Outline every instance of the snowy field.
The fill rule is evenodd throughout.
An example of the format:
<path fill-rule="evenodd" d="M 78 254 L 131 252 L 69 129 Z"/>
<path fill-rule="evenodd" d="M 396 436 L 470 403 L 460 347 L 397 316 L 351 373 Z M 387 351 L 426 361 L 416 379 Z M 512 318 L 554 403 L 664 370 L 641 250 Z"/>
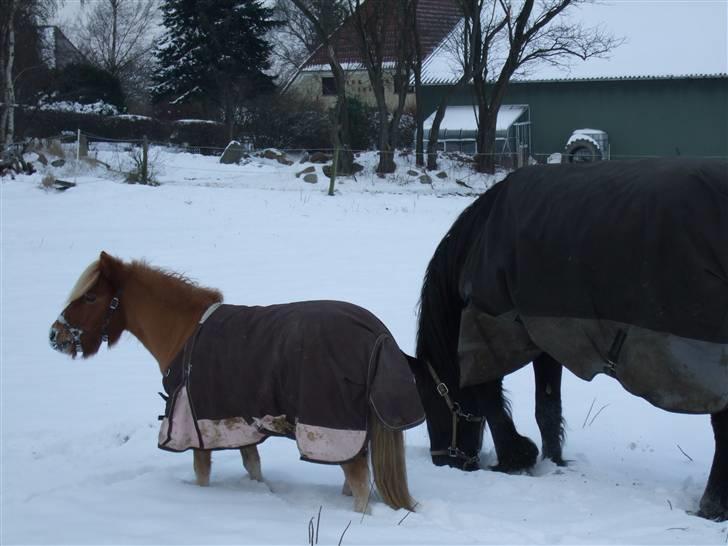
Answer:
<path fill-rule="evenodd" d="M 419 504 L 417 513 L 396 512 L 375 500 L 369 517 L 353 513 L 351 499 L 340 494 L 343 476 L 339 467 L 300 462 L 294 441 L 270 439 L 260 447 L 265 484 L 249 481 L 235 451 L 214 453 L 211 487 L 195 486 L 190 453 L 176 454 L 157 449 L 160 378 L 156 363 L 137 341 L 128 335 L 113 349 L 88 360 L 71 360 L 48 347 L 48 330 L 81 270 L 103 249 L 126 259 L 139 258 L 184 273 L 205 285 L 220 288 L 229 303 L 262 304 L 322 298 L 347 300 L 369 308 L 387 324 L 404 350 L 413 352 L 418 293 L 426 264 L 447 228 L 473 197 L 455 194 L 464 188 L 453 182 L 454 176 L 427 186 L 401 174 L 388 181 L 367 174 L 340 183 L 336 197 L 325 196 L 325 181 L 307 185 L 292 174 L 303 167 L 256 160 L 241 166 L 222 166 L 212 157 L 161 153 L 160 187 L 129 186 L 100 169 L 91 171 L 68 165 L 56 171 L 56 176 L 79 184 L 65 193 L 40 189 L 42 174 L 1 180 L 2 277 L 1 332 L 2 466 L 0 544 L 307 544 L 309 520 L 321 509 L 319 544 L 336 544 L 350 521 L 341 544 L 727 544 L 728 526 L 694 517 L 714 453 L 709 417 L 667 414 L 624 392 L 613 380 L 602 376 L 588 384 L 565 372 L 563 397 L 568 428 L 564 456 L 572 461 L 565 470 L 542 462 L 529 475 L 507 475 L 486 471 L 467 473 L 431 465 L 425 425 L 406 433 L 409 486 Z M 506 379 L 519 431 L 540 442 L 534 417 L 532 369 L 526 368 Z M 482 457 L 484 465 L 495 463 L 492 442 L 486 437 Z M 102 152 L 98 158 L 112 163 L 114 152 Z M 480 191 L 488 181 L 470 179 Z"/>

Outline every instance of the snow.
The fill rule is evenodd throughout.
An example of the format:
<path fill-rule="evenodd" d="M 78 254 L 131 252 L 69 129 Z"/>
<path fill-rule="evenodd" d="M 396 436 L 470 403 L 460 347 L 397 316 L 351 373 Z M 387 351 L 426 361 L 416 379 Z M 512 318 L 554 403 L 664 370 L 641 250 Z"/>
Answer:
<path fill-rule="evenodd" d="M 553 24 L 578 22 L 587 28 L 599 28 L 625 41 L 603 58 L 594 58 L 584 61 L 574 58 L 563 67 L 545 63 L 530 65 L 527 71 L 516 75 L 513 81 L 531 81 L 569 79 L 654 77 L 677 77 L 691 75 L 728 74 L 728 2 L 723 0 L 606 0 L 598 2 L 575 5 Z M 461 71 L 456 57 L 448 43 L 444 43 L 424 61 L 423 80 L 430 85 L 456 81 Z M 453 32 L 456 37 L 462 32 L 461 24 Z"/>
<path fill-rule="evenodd" d="M 597 148 L 595 149 L 601 150 L 601 146 L 597 140 L 593 137 L 597 135 L 602 136 L 602 139 L 606 137 L 606 133 L 600 130 L 592 129 L 584 128 L 586 129 L 578 129 L 573 131 L 567 142 L 565 146 L 567 147 L 573 142 L 577 140 L 583 140 L 591 142 Z"/>
<path fill-rule="evenodd" d="M 39 105 L 39 110 L 50 111 L 70 112 L 86 114 L 115 115 L 119 114 L 117 107 L 99 100 L 93 103 L 80 103 L 73 101 L 65 101 L 43 102 Z"/>
<path fill-rule="evenodd" d="M 474 106 L 447 106 L 441 125 L 441 129 L 454 130 L 458 130 L 477 131 L 477 127 L 476 110 Z M 496 124 L 496 131 L 507 131 L 514 122 L 526 111 L 528 107 L 524 105 L 504 105 L 499 109 Z M 434 112 L 425 120 L 423 129 L 431 129 L 436 113 Z"/>
<path fill-rule="evenodd" d="M 319 544 L 335 544 L 350 521 L 342 544 L 725 544 L 728 526 L 692 516 L 704 487 L 712 457 L 712 435 L 708 417 L 668 414 L 627 393 L 606 376 L 586 383 L 564 373 L 564 410 L 568 425 L 565 457 L 572 461 L 564 470 L 542 461 L 527 475 L 508 475 L 485 471 L 467 473 L 431 465 L 425 425 L 406 433 L 409 484 L 419 504 L 417 513 L 396 512 L 375 500 L 369 517 L 353 513 L 351 498 L 341 496 L 342 472 L 338 467 L 301 462 L 294 442 L 271 438 L 260 447 L 265 484 L 247 480 L 237 452 L 215 452 L 210 488 L 196 487 L 190 456 L 157 450 L 160 375 L 152 358 L 130 335 L 90 360 L 71 360 L 48 347 L 48 329 L 81 271 L 103 249 L 127 259 L 143 258 L 222 290 L 230 303 L 262 304 L 320 298 L 346 299 L 372 309 L 389 327 L 404 350 L 413 352 L 418 294 L 426 264 L 444 233 L 474 196 L 455 195 L 454 176 L 465 176 L 456 163 L 445 166 L 450 178 L 426 186 L 402 173 L 381 181 L 370 171 L 377 158 L 372 154 L 358 158 L 368 169 L 356 179 L 342 179 L 333 198 L 326 195 L 326 182 L 308 185 L 293 175 L 305 165 L 288 166 L 257 158 L 244 165 L 219 165 L 217 158 L 160 150 L 160 187 L 127 185 L 104 170 L 72 164 L 52 172 L 79 185 L 64 192 L 42 191 L 40 181 L 47 171 L 0 181 L 2 304 L 0 319 L 1 451 L 0 544 L 305 544 L 310 520 L 322 506 Z M 527 367 L 506 379 L 518 430 L 534 439 L 539 438 L 533 414 L 533 372 Z M 106 147 L 98 151 L 98 158 L 113 165 L 126 154 Z M 489 436 L 482 457 L 485 466 L 496 462 Z M 471 176 L 467 181 L 481 191 L 495 180 Z"/>

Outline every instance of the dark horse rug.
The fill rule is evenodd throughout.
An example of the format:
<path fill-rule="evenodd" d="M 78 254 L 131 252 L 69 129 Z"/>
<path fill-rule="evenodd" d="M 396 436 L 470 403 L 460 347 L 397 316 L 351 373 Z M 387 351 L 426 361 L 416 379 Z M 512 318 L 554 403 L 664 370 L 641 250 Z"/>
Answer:
<path fill-rule="evenodd" d="M 159 436 L 159 448 L 181 452 L 189 448 L 226 449 L 258 444 L 273 434 L 296 439 L 302 458 L 316 462 L 339 463 L 351 460 L 364 450 L 367 439 L 367 424 L 370 406 L 385 426 L 395 430 L 405 429 L 423 422 L 424 414 L 407 358 L 399 348 L 386 327 L 369 311 L 348 303 L 329 301 L 312 301 L 261 307 L 221 305 L 205 314 L 197 330 L 173 363 L 162 384 L 169 397 Z"/>
<path fill-rule="evenodd" d="M 715 413 L 728 407 L 728 161 L 677 159 L 603 162 L 585 165 L 534 166 L 515 171 L 479 199 L 492 201 L 464 266 L 459 292 L 467 305 L 462 316 L 459 346 L 462 385 L 472 385 L 504 376 L 522 366 L 544 350 L 581 378 L 591 380 L 597 372 L 614 376 L 629 391 L 666 410 L 694 413 Z"/>

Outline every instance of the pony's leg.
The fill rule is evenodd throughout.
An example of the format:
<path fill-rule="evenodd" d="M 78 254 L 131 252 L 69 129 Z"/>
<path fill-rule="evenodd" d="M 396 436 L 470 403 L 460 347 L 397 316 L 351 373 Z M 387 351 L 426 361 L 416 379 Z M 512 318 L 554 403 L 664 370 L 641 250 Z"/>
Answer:
<path fill-rule="evenodd" d="M 542 436 L 542 457 L 550 459 L 559 466 L 565 466 L 566 464 L 562 457 L 562 447 L 564 436 L 561 399 L 562 365 L 546 353 L 543 353 L 533 361 L 536 389 L 535 417 Z"/>
<path fill-rule="evenodd" d="M 520 471 L 531 467 L 536 463 L 538 455 L 538 448 L 529 438 L 519 435 L 512 420 L 508 403 L 503 392 L 502 379 L 485 383 L 482 387 L 484 415 L 490 428 L 499 464 L 491 469 L 498 471 L 507 472 Z"/>
<path fill-rule="evenodd" d="M 370 493 L 369 466 L 366 455 L 360 455 L 351 461 L 341 465 L 345 476 L 345 479 L 354 498 L 354 511 L 362 513 L 369 513 L 370 511 L 368 506 Z"/>
<path fill-rule="evenodd" d="M 250 479 L 261 482 L 263 481 L 259 454 L 256 445 L 240 448 L 240 451 L 244 467 L 249 475 Z"/>
<path fill-rule="evenodd" d="M 196 477 L 196 483 L 200 486 L 208 486 L 209 484 L 211 468 L 211 451 L 205 450 L 193 449 L 193 466 Z"/>
<path fill-rule="evenodd" d="M 700 502 L 699 516 L 718 521 L 728 521 L 728 408 L 718 413 L 710 415 L 716 444 L 713 462 L 706 489 Z"/>

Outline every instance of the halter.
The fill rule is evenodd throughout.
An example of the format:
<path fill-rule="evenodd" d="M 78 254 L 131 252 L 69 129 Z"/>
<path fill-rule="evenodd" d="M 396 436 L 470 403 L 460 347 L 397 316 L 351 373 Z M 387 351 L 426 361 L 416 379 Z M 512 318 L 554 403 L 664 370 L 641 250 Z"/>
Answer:
<path fill-rule="evenodd" d="M 447 449 L 430 451 L 431 455 L 446 455 L 451 458 L 459 459 L 464 461 L 463 466 L 474 464 L 479 464 L 479 455 L 469 456 L 457 447 L 457 429 L 460 419 L 474 423 L 485 421 L 485 416 L 478 416 L 471 413 L 464 412 L 458 402 L 453 401 L 449 395 L 449 390 L 446 384 L 440 380 L 437 374 L 431 364 L 427 362 L 428 369 L 435 383 L 437 393 L 443 398 L 451 413 L 452 417 L 452 429 L 451 444 Z"/>
<path fill-rule="evenodd" d="M 108 329 L 113 313 L 120 307 L 120 297 L 122 290 L 120 289 L 111 300 L 104 319 L 101 330 L 101 341 L 108 343 L 109 339 L 108 333 Z M 57 320 L 66 327 L 71 335 L 75 349 L 77 354 L 83 354 L 83 349 L 81 343 L 81 336 L 85 333 L 83 329 L 70 324 L 66 319 L 63 313 L 61 313 Z"/>

